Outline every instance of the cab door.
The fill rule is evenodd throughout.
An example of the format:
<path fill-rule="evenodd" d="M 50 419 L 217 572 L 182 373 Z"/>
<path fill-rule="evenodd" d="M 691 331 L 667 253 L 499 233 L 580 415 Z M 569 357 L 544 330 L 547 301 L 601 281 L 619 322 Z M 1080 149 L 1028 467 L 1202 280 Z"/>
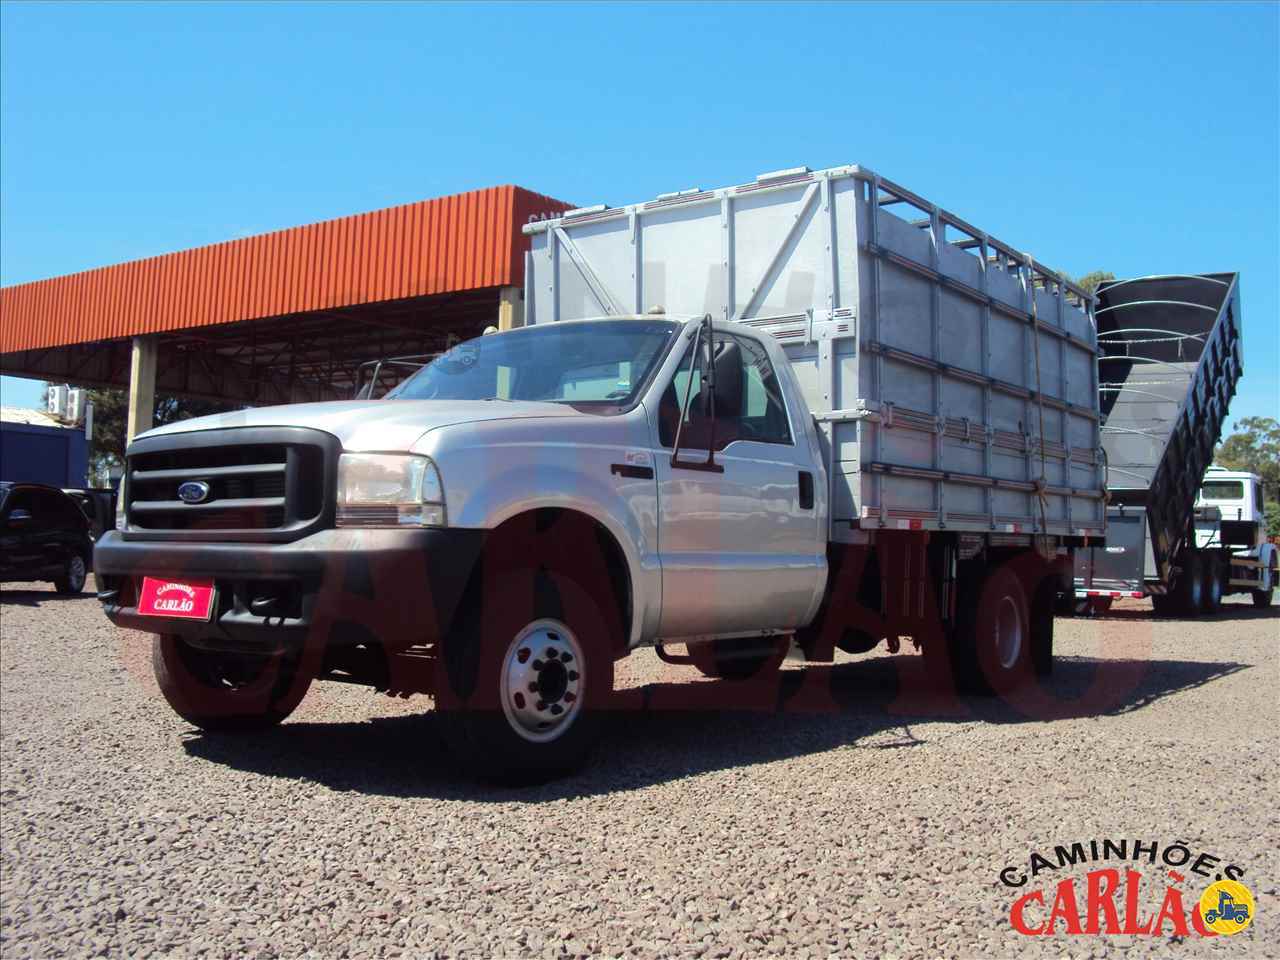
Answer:
<path fill-rule="evenodd" d="M 20 489 L 12 492 L 5 500 L 3 516 L 0 516 L 0 578 L 31 579 L 43 571 L 45 565 L 43 544 L 41 538 L 41 517 L 37 501 L 39 492 L 28 489 Z"/>
<path fill-rule="evenodd" d="M 825 549 L 814 505 L 814 479 L 804 446 L 799 445 L 778 379 L 763 343 L 749 336 L 716 332 L 713 361 L 704 338 L 692 345 L 662 396 L 654 418 L 658 491 L 658 538 L 662 577 L 661 638 L 673 638 L 788 629 L 804 623 L 825 570 Z M 716 407 L 712 416 L 708 364 L 715 363 Z"/>

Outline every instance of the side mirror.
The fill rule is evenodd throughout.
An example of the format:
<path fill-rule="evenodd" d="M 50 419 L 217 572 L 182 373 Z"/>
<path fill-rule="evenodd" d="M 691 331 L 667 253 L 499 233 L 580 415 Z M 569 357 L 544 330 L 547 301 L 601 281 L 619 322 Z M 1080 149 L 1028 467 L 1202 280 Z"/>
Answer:
<path fill-rule="evenodd" d="M 8 520 L 8 525 L 12 527 L 23 527 L 29 525 L 32 521 L 33 517 L 29 510 L 19 508 L 15 508 L 9 515 Z"/>

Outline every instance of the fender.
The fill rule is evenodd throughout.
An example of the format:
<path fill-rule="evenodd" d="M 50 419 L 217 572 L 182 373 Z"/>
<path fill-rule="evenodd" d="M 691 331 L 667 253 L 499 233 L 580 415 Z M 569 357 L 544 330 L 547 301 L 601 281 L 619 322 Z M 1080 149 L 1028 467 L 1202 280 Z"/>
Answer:
<path fill-rule="evenodd" d="M 600 523 L 618 543 L 626 562 L 632 590 L 632 612 L 628 645 L 634 647 L 641 645 L 656 632 L 660 614 L 661 570 L 653 535 L 645 532 L 638 512 L 610 481 L 607 467 L 596 471 L 600 476 L 543 462 L 531 467 L 537 478 L 537 485 L 530 485 L 530 467 L 510 468 L 488 476 L 466 497 L 459 516 L 450 516 L 450 526 L 478 528 L 492 530 L 515 516 L 541 508 L 558 508 L 581 513 Z M 656 502 L 656 489 L 651 485 L 647 493 Z"/>

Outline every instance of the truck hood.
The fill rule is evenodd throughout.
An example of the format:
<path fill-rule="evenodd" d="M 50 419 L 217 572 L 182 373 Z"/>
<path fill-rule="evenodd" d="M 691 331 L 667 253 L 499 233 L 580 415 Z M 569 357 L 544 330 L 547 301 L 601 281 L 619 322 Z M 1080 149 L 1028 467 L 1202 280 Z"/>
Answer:
<path fill-rule="evenodd" d="M 563 418 L 588 416 L 563 403 L 495 400 L 488 401 L 400 400 L 392 399 L 306 403 L 257 408 L 190 419 L 154 429 L 140 435 L 146 437 L 243 427 L 301 426 L 321 430 L 338 437 L 344 449 L 355 451 L 407 451 L 427 432 L 440 427 L 474 422 L 534 418 Z"/>

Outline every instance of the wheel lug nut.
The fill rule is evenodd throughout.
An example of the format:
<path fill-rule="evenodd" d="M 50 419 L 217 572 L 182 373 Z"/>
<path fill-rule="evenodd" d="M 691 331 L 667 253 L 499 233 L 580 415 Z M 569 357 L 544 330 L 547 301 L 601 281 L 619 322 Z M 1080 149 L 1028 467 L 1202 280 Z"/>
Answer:
<path fill-rule="evenodd" d="M 513 699 L 517 708 L 524 709 L 526 702 L 523 694 L 519 692 L 516 692 Z"/>
<path fill-rule="evenodd" d="M 571 692 L 566 692 L 562 698 L 565 702 L 573 702 L 576 698 L 575 694 Z"/>
<path fill-rule="evenodd" d="M 567 663 L 573 659 L 573 655 L 568 652 L 563 652 L 561 655 L 561 661 Z"/>
<path fill-rule="evenodd" d="M 528 685 L 528 691 L 535 694 L 538 690 L 538 684 L 531 681 Z"/>
<path fill-rule="evenodd" d="M 568 680 L 572 682 L 578 680 L 579 676 L 578 672 L 572 670 L 568 672 Z"/>
<path fill-rule="evenodd" d="M 558 704 L 553 704 L 550 709 L 553 715 L 558 715 L 563 712 L 563 708 Z"/>
<path fill-rule="evenodd" d="M 558 651 L 554 648 L 548 648 L 544 653 L 544 655 L 547 659 L 552 660 L 556 659 L 558 655 Z"/>
<path fill-rule="evenodd" d="M 547 704 L 543 701 L 539 700 L 535 705 L 536 710 L 541 711 L 546 710 Z"/>
<path fill-rule="evenodd" d="M 528 661 L 528 660 L 531 655 L 531 650 L 527 647 L 522 647 L 517 654 L 517 661 L 522 664 Z"/>
<path fill-rule="evenodd" d="M 544 665 L 543 661 L 539 660 L 534 660 L 532 664 L 533 669 L 539 671 L 543 669 Z"/>

